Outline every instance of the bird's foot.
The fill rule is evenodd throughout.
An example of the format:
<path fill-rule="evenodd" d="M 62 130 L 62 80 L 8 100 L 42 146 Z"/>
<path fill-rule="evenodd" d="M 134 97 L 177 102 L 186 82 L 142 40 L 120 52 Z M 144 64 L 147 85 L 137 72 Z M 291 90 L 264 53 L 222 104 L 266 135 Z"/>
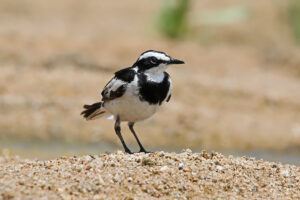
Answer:
<path fill-rule="evenodd" d="M 133 154 L 133 152 L 132 152 L 127 148 L 126 147 L 125 152 L 129 154 Z"/>
<path fill-rule="evenodd" d="M 143 148 L 142 147 L 138 153 L 140 153 L 144 152 L 145 154 L 150 153 L 154 153 L 150 151 L 147 151 Z"/>

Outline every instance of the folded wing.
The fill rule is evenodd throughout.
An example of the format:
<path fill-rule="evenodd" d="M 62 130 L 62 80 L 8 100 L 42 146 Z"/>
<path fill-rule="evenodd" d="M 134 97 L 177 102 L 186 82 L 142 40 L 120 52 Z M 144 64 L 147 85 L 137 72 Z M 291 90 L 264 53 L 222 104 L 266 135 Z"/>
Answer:
<path fill-rule="evenodd" d="M 133 80 L 135 75 L 135 71 L 130 68 L 125 68 L 115 73 L 115 77 L 105 86 L 101 94 L 102 96 L 102 101 L 106 101 L 115 99 L 120 97 L 123 96 L 126 91 L 127 85 Z"/>
<path fill-rule="evenodd" d="M 102 101 L 106 101 L 115 99 L 121 97 L 125 93 L 127 85 L 127 83 L 114 77 L 110 82 L 106 85 L 101 94 L 102 96 Z"/>

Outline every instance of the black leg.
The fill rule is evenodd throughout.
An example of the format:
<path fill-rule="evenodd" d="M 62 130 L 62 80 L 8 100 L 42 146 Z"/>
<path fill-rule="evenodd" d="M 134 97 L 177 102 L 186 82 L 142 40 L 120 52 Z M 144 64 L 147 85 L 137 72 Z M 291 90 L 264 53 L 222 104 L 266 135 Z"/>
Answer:
<path fill-rule="evenodd" d="M 126 153 L 132 154 L 132 153 L 125 143 L 123 138 L 121 134 L 120 119 L 120 118 L 118 115 L 115 123 L 115 131 L 119 138 L 121 142 Z"/>
<path fill-rule="evenodd" d="M 136 134 L 133 128 L 134 124 L 134 122 L 129 122 L 128 125 L 130 130 L 134 136 L 140 148 L 140 150 L 139 152 L 151 153 L 147 151 L 146 151 L 144 147 L 143 147 Z"/>

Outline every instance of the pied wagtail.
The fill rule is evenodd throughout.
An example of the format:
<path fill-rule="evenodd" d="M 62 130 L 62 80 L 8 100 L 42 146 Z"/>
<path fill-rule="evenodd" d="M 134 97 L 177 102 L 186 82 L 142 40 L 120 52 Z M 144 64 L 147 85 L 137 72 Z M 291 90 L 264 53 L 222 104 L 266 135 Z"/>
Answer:
<path fill-rule="evenodd" d="M 101 94 L 102 96 L 102 101 L 89 105 L 84 105 L 84 111 L 80 114 L 87 120 L 93 120 L 108 114 L 112 116 L 115 120 L 115 131 L 121 141 L 126 153 L 132 153 L 125 143 L 121 134 L 120 121 L 126 121 L 140 148 L 140 152 L 147 152 L 140 142 L 133 128 L 135 122 L 144 120 L 152 116 L 159 108 L 162 104 L 169 101 L 171 97 L 172 83 L 169 74 L 165 71 L 170 64 L 184 64 L 182 60 L 175 59 L 163 52 L 151 50 L 148 50 L 140 55 L 137 61 L 132 66 L 116 72 L 114 77 L 110 80 L 104 88 Z"/>

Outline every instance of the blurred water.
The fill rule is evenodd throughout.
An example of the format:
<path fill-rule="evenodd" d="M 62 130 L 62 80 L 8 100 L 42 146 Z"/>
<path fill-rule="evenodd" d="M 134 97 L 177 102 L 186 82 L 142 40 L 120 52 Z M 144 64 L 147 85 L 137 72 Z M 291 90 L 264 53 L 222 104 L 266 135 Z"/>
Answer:
<path fill-rule="evenodd" d="M 25 158 L 52 159 L 57 158 L 61 156 L 86 155 L 91 155 L 109 152 L 113 152 L 118 150 L 122 150 L 122 147 L 117 145 L 113 143 L 105 142 L 99 142 L 91 144 L 83 143 L 78 143 L 74 142 L 70 143 L 59 141 L 35 141 L 29 140 L 25 141 L 9 140 L 2 140 L 0 143 L 0 150 L 5 152 L 7 149 L 7 153 L 11 155 L 18 155 Z M 280 162 L 285 164 L 289 164 L 300 165 L 300 152 L 298 148 L 293 150 L 279 151 L 262 151 L 258 150 L 252 151 L 225 151 L 219 150 L 217 151 L 225 155 L 242 156 L 254 157 L 257 159 L 262 159 L 268 161 Z M 157 147 L 150 150 L 155 151 L 162 151 L 175 152 L 180 153 L 183 149 Z M 201 149 L 191 149 L 195 152 L 201 152 Z M 130 147 L 134 151 L 138 151 L 137 147 Z"/>

